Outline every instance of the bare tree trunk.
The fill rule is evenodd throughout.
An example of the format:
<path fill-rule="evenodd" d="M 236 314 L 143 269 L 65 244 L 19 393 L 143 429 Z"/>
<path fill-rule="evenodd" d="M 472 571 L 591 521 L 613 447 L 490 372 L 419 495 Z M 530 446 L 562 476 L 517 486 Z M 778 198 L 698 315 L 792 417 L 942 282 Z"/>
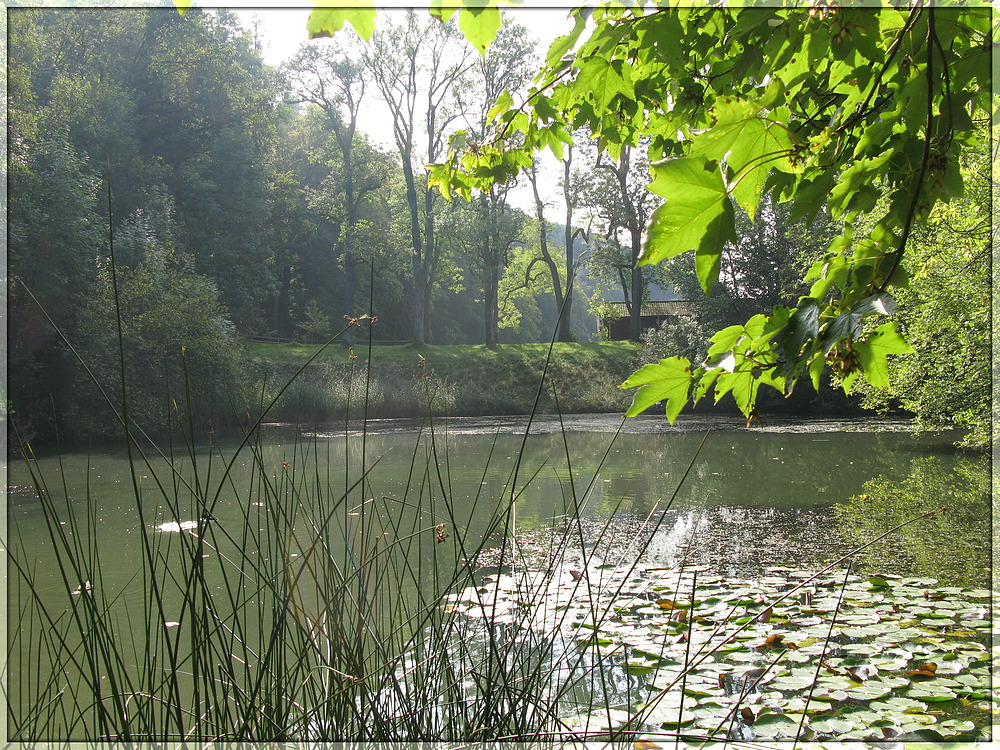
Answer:
<path fill-rule="evenodd" d="M 553 291 L 557 309 L 560 314 L 558 332 L 560 336 L 563 330 L 563 318 L 566 302 L 562 289 L 562 284 L 557 265 L 551 256 L 548 249 L 547 227 L 544 217 L 544 206 L 538 191 L 537 178 L 537 172 L 533 164 L 531 169 L 527 173 L 531 184 L 535 201 L 537 223 L 539 228 L 539 244 L 543 260 L 549 270 L 553 285 Z"/>
<path fill-rule="evenodd" d="M 567 286 L 564 299 L 560 308 L 558 340 L 562 342 L 570 342 L 574 340 L 572 329 L 572 310 L 574 278 L 575 274 L 574 261 L 574 251 L 575 233 L 572 225 L 573 219 L 573 204 L 571 196 L 571 169 L 573 146 L 569 145 L 566 151 L 566 158 L 564 162 L 564 195 L 566 211 L 565 216 L 565 232 L 564 237 L 565 249 Z"/>

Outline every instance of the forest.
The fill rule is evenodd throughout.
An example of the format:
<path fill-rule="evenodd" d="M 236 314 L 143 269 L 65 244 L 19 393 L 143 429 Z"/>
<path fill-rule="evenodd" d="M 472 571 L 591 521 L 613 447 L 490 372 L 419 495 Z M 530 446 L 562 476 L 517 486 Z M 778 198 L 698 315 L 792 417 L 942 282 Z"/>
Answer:
<path fill-rule="evenodd" d="M 4 407 L 11 457 L 6 485 L 7 649 L 3 664 L 8 742 L 173 743 L 591 743 L 642 750 L 798 746 L 805 750 L 853 740 L 888 749 L 949 740 L 968 748 L 997 736 L 990 524 L 998 517 L 992 489 L 991 224 L 999 99 L 991 88 L 997 17 L 987 5 L 631 4 L 575 8 L 545 42 L 496 0 L 435 1 L 428 10 L 382 12 L 366 2 L 318 4 L 301 29 L 302 45 L 278 64 L 265 63 L 262 29 L 238 13 L 175 2 L 176 8 L 15 8 L 8 10 L 8 368 Z"/>
<path fill-rule="evenodd" d="M 248 340 L 324 342 L 350 323 L 341 340 L 447 345 L 589 341 L 599 338 L 596 318 L 623 300 L 633 341 L 644 341 L 637 365 L 673 355 L 703 356 L 712 333 L 808 293 L 803 275 L 844 227 L 825 210 L 803 218 L 766 196 L 736 219 L 736 229 L 718 260 L 718 279 L 709 296 L 702 277 L 684 257 L 655 265 L 636 265 L 659 199 L 652 189 L 649 138 L 610 151 L 586 121 L 553 139 L 560 177 L 547 182 L 540 156 L 462 201 L 428 185 L 426 167 L 463 148 L 474 155 L 494 125 L 496 104 L 527 90 L 544 54 L 528 29 L 509 13 L 484 55 L 468 44 L 458 27 L 419 13 L 388 15 L 366 43 L 350 32 L 307 42 L 278 69 L 262 63 L 259 39 L 232 12 L 158 9 L 15 9 L 9 24 L 9 412 L 24 436 L 97 432 L 95 381 L 116 387 L 118 324 L 130 359 L 126 380 L 138 400 L 161 412 L 184 378 L 207 422 L 245 410 L 259 384 L 247 375 Z M 983 147 L 962 164 L 972 190 L 944 207 L 913 241 L 910 296 L 919 303 L 900 313 L 921 353 L 894 358 L 893 389 L 857 385 L 867 403 L 884 409 L 902 406 L 932 422 L 982 428 L 989 381 L 985 317 L 988 313 L 988 155 Z M 653 330 L 640 330 L 639 313 L 651 291 L 697 302 L 699 313 Z M 377 103 L 388 114 L 394 146 L 378 146 L 364 129 L 365 112 Z M 961 250 L 942 257 L 940 246 Z"/>

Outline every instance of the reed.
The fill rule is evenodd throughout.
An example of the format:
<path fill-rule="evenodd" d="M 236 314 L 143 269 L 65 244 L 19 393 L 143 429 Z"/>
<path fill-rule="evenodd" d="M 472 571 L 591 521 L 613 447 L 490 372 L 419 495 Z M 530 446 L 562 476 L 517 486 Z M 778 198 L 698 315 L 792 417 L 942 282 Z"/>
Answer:
<path fill-rule="evenodd" d="M 200 435 L 185 368 L 164 445 L 148 439 L 128 414 L 128 393 L 113 397 L 98 387 L 117 418 L 125 444 L 137 544 L 130 579 L 111 569 L 101 553 L 115 543 L 101 523 L 101 500 L 87 488 L 80 494 L 69 491 L 64 471 L 45 473 L 26 442 L 20 445 L 51 545 L 44 555 L 23 545 L 16 523 L 9 531 L 11 626 L 6 678 L 9 741 L 166 742 L 340 742 L 631 740 L 649 728 L 649 716 L 667 695 L 683 695 L 686 676 L 743 629 L 743 625 L 713 647 L 687 648 L 674 680 L 652 697 L 621 669 L 622 648 L 596 637 L 620 612 L 619 595 L 637 596 L 633 582 L 645 550 L 674 499 L 669 497 L 627 536 L 609 520 L 595 527 L 586 520 L 601 466 L 587 479 L 576 478 L 565 430 L 560 461 L 561 506 L 536 545 L 522 545 L 517 520 L 519 499 L 538 477 L 525 460 L 531 421 L 545 403 L 561 409 L 560 393 L 548 385 L 551 347 L 537 382 L 521 445 L 499 492 L 479 490 L 470 507 L 455 502 L 448 425 L 436 416 L 437 401 L 452 398 L 430 375 L 413 387 L 422 404 L 422 424 L 414 432 L 407 480 L 401 490 L 382 485 L 378 456 L 369 449 L 368 421 L 383 402 L 383 387 L 368 366 L 358 366 L 342 384 L 344 454 L 335 456 L 330 440 L 302 431 L 280 462 L 265 449 L 262 427 L 304 379 L 323 348 L 277 387 L 262 386 L 255 417 L 234 446 L 220 446 Z M 223 497 L 236 499 L 238 523 L 217 521 Z M 695 602 L 698 581 L 672 595 Z M 127 383 L 128 352 L 120 348 L 121 383 Z M 578 637 L 583 626 L 594 632 L 592 641 Z M 656 598 L 651 587 L 637 595 Z"/>

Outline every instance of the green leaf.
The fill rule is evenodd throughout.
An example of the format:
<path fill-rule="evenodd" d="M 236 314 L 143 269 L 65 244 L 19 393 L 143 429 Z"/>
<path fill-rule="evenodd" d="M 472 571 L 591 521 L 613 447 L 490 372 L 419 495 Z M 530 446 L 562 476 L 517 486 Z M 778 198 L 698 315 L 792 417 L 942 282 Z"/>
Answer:
<path fill-rule="evenodd" d="M 804 344 L 818 335 L 819 321 L 819 308 L 817 300 L 810 298 L 803 298 L 789 319 L 787 325 L 781 335 L 781 347 L 785 358 L 791 360 L 798 356 Z"/>
<path fill-rule="evenodd" d="M 447 23 L 461 7 L 459 4 L 451 3 L 444 0 L 431 0 L 429 11 L 430 15 L 443 23 Z"/>
<path fill-rule="evenodd" d="M 311 11 L 307 21 L 307 31 L 310 39 L 330 37 L 342 29 L 345 22 L 349 22 L 360 37 L 366 41 L 370 39 L 375 29 L 376 10 L 374 6 L 374 0 L 337 0 L 338 7 L 317 7 Z M 318 4 L 329 0 L 319 0 Z"/>
<path fill-rule="evenodd" d="M 914 353 L 914 349 L 909 344 L 896 330 L 895 322 L 890 322 L 881 326 L 864 341 L 858 341 L 854 342 L 854 348 L 858 355 L 867 381 L 873 386 L 881 388 L 888 388 L 889 382 L 887 356 L 891 354 L 905 354 Z"/>
<path fill-rule="evenodd" d="M 494 4 L 486 7 L 463 7 L 459 19 L 459 26 L 466 39 L 484 56 L 489 46 L 493 41 L 501 27 L 502 21 L 499 9 Z"/>
<path fill-rule="evenodd" d="M 648 189 L 667 200 L 652 215 L 639 261 L 640 265 L 655 263 L 693 249 L 701 252 L 702 288 L 709 288 L 714 279 L 711 275 L 713 261 L 726 241 L 735 241 L 734 216 L 717 162 L 710 161 L 704 157 L 684 157 L 660 162 L 652 166 L 654 178 Z"/>
<path fill-rule="evenodd" d="M 735 213 L 730 201 L 723 200 L 723 212 L 711 222 L 707 228 L 701 244 L 696 251 L 695 266 L 700 285 L 706 294 L 710 294 L 712 287 L 720 272 L 722 251 L 726 243 L 735 239 L 736 235 L 735 224 Z"/>
<path fill-rule="evenodd" d="M 562 58 L 576 43 L 585 27 L 589 14 L 581 13 L 576 16 L 574 28 L 570 33 L 556 38 L 549 47 L 546 58 L 546 65 L 553 68 Z"/>
<path fill-rule="evenodd" d="M 621 66 L 619 60 L 619 66 L 613 65 L 606 57 L 597 55 L 590 58 L 582 65 L 574 85 L 581 90 L 589 92 L 593 97 L 596 111 L 603 112 L 615 96 L 619 94 L 630 98 L 634 97 L 634 90 L 631 84 L 629 68 Z"/>
<path fill-rule="evenodd" d="M 186 12 L 191 6 L 193 0 L 173 0 L 174 4 L 177 9 L 180 16 L 183 17 Z"/>
<path fill-rule="evenodd" d="M 509 111 L 514 105 L 513 98 L 508 90 L 504 89 L 498 97 L 493 105 L 489 110 L 487 114 L 487 121 L 491 122 L 500 115 Z"/>
<path fill-rule="evenodd" d="M 633 402 L 625 416 L 636 416 L 660 401 L 667 400 L 666 415 L 672 425 L 681 410 L 688 402 L 690 388 L 693 378 L 690 361 L 681 357 L 672 357 L 655 364 L 648 364 L 631 375 L 620 387 L 625 388 L 639 387 L 633 398 Z"/>
<path fill-rule="evenodd" d="M 735 324 L 719 331 L 710 338 L 713 344 L 708 351 L 708 357 L 711 362 L 717 357 L 732 350 L 737 341 L 746 334 L 746 325 Z"/>

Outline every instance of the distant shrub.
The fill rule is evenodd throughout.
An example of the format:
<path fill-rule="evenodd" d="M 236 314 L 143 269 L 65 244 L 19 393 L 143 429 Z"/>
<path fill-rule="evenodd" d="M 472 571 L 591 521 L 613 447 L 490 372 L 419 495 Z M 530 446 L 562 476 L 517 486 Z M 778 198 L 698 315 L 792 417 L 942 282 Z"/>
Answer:
<path fill-rule="evenodd" d="M 163 432 L 170 423 L 188 425 L 190 419 L 197 429 L 230 422 L 245 409 L 248 401 L 245 355 L 212 282 L 194 271 L 190 260 L 167 247 L 149 246 L 136 266 L 116 268 L 129 417 L 147 432 Z M 122 386 L 119 362 L 118 319 L 110 263 L 101 261 L 94 293 L 82 310 L 78 325 L 79 353 L 117 410 Z M 81 373 L 72 408 L 75 422 L 85 435 L 110 437 L 122 434 L 113 412 L 88 376 Z"/>
<path fill-rule="evenodd" d="M 705 360 L 707 352 L 707 344 L 710 333 L 696 318 L 689 316 L 678 316 L 676 320 L 663 322 L 660 327 L 643 331 L 637 363 L 639 366 L 675 356 L 685 357 L 695 364 Z"/>

